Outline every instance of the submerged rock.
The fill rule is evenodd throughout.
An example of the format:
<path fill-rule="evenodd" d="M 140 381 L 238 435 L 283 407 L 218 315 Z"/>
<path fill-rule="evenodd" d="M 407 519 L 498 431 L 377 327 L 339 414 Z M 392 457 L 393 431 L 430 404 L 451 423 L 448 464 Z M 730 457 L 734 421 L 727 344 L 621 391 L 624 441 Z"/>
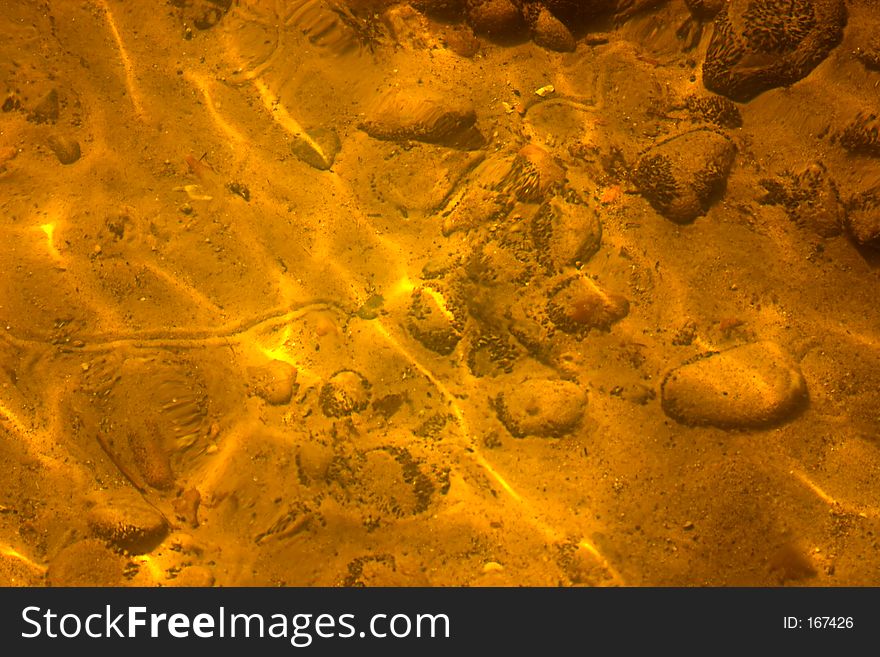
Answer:
<path fill-rule="evenodd" d="M 531 4 L 526 6 L 525 14 L 533 35 L 533 39 L 536 44 L 547 49 L 559 52 L 573 52 L 576 48 L 576 42 L 568 27 L 544 6 L 540 4 Z"/>
<path fill-rule="evenodd" d="M 848 204 L 848 211 L 846 217 L 846 226 L 847 230 L 854 240 L 864 246 L 880 246 L 880 188 L 875 188 L 861 193 L 852 198 Z"/>
<path fill-rule="evenodd" d="M 391 141 L 414 140 L 468 150 L 482 148 L 486 140 L 476 127 L 476 114 L 472 107 L 429 94 L 397 91 L 391 91 L 381 98 L 368 114 L 366 119 L 359 127 L 373 138 Z"/>
<path fill-rule="evenodd" d="M 759 182 L 768 192 L 759 202 L 766 205 L 781 205 L 795 224 L 812 230 L 820 236 L 831 237 L 840 234 L 845 222 L 845 209 L 840 199 L 836 184 L 830 177 L 824 165 L 818 162 L 810 165 L 798 173 L 788 175 L 781 179 L 764 179 Z"/>
<path fill-rule="evenodd" d="M 738 107 L 734 102 L 722 96 L 705 96 L 689 95 L 685 100 L 685 105 L 693 117 L 714 125 L 720 128 L 737 128 L 742 127 L 742 116 Z"/>
<path fill-rule="evenodd" d="M 805 77 L 841 42 L 847 14 L 844 0 L 731 0 L 715 17 L 714 29 L 703 66 L 703 79 L 705 88 L 743 103 L 772 88 L 790 85 Z"/>
<path fill-rule="evenodd" d="M 537 259 L 551 274 L 560 272 L 571 266 L 578 266 L 587 262 L 600 248 L 602 231 L 599 216 L 594 210 L 578 198 L 566 199 L 555 198 L 545 202 L 535 214 L 531 222 L 531 231 Z"/>
<path fill-rule="evenodd" d="M 503 196 L 497 191 L 476 186 L 472 189 L 468 189 L 449 209 L 443 218 L 442 231 L 446 237 L 458 231 L 466 231 L 479 227 L 503 216 L 507 209 L 507 205 Z"/>
<path fill-rule="evenodd" d="M 108 541 L 119 548 L 135 554 L 149 553 L 167 535 L 168 527 L 165 519 L 159 511 L 148 503 L 133 489 L 120 489 L 115 491 L 101 492 L 95 498 L 95 505 L 89 512 L 87 517 L 88 523 L 95 535 Z"/>
<path fill-rule="evenodd" d="M 61 135 L 56 136 L 54 135 L 48 138 L 48 145 L 57 158 L 60 163 L 66 165 L 73 164 L 81 158 L 81 147 L 77 140 Z"/>
<path fill-rule="evenodd" d="M 446 300 L 438 291 L 428 287 L 416 289 L 412 294 L 408 317 L 407 328 L 410 334 L 428 349 L 442 355 L 448 355 L 454 350 L 462 336 L 462 324 L 450 308 Z"/>
<path fill-rule="evenodd" d="M 715 16 L 726 4 L 727 0 L 685 0 L 685 4 L 694 16 L 700 19 L 709 19 Z"/>
<path fill-rule="evenodd" d="M 250 368 L 248 372 L 251 387 L 254 393 L 272 405 L 282 405 L 287 403 L 291 400 L 297 376 L 296 368 L 288 362 L 277 360 L 273 360 L 263 366 Z"/>
<path fill-rule="evenodd" d="M 496 39 L 507 39 L 515 37 L 523 33 L 525 26 L 521 12 L 512 0 L 467 0 L 467 15 L 470 23 L 476 33 L 483 34 Z"/>
<path fill-rule="evenodd" d="M 705 354 L 674 369 L 667 375 L 661 386 L 661 403 L 666 414 L 680 423 L 688 425 L 707 425 L 722 428 L 744 429 L 765 427 L 790 419 L 807 400 L 806 385 L 797 365 L 778 345 L 772 342 L 758 342 L 722 351 Z"/>
<path fill-rule="evenodd" d="M 880 157 L 880 116 L 874 112 L 860 112 L 842 131 L 836 138 L 842 146 L 851 153 L 876 157 Z"/>
<path fill-rule="evenodd" d="M 326 417 L 342 418 L 364 410 L 368 407 L 371 397 L 371 385 L 364 376 L 354 370 L 344 370 L 334 374 L 322 388 L 319 397 L 319 403 L 323 413 Z"/>
<path fill-rule="evenodd" d="M 60 103 L 57 89 L 53 89 L 45 96 L 39 102 L 28 115 L 28 120 L 37 123 L 56 123 L 59 117 L 60 111 Z"/>
<path fill-rule="evenodd" d="M 341 146 L 337 132 L 331 128 L 318 128 L 296 136 L 291 145 L 291 149 L 295 156 L 311 166 L 319 170 L 329 170 L 334 163 Z"/>
<path fill-rule="evenodd" d="M 514 385 L 509 385 L 495 400 L 496 413 L 499 419 L 514 437 L 536 436 L 543 437 L 559 437 L 571 431 L 580 422 L 587 404 L 586 393 L 577 385 L 569 381 L 549 379 L 528 379 Z"/>
<path fill-rule="evenodd" d="M 517 154 L 507 175 L 499 187 L 522 203 L 539 203 L 550 193 L 562 187 L 565 182 L 565 171 L 546 150 L 533 144 L 529 144 L 522 148 Z"/>
<path fill-rule="evenodd" d="M 704 214 L 723 191 L 735 156 L 735 148 L 732 142 L 723 134 L 714 130 L 701 128 L 684 133 L 663 141 L 649 149 L 640 159 L 634 172 L 634 181 L 639 191 L 660 214 L 677 223 L 687 223 Z"/>
<path fill-rule="evenodd" d="M 607 330 L 615 323 L 625 317 L 629 311 L 629 303 L 624 297 L 604 290 L 589 278 L 582 275 L 577 275 L 563 281 L 551 294 L 547 307 L 547 314 L 555 326 L 564 332 L 582 337 L 592 329 Z"/>

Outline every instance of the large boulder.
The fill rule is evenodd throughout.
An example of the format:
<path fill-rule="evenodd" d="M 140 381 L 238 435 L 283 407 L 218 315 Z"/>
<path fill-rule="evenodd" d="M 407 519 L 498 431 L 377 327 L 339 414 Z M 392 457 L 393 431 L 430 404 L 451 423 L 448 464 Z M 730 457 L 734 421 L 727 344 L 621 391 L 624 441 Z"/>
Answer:
<path fill-rule="evenodd" d="M 793 84 L 808 75 L 841 41 L 847 15 L 844 0 L 732 0 L 715 16 L 714 29 L 703 66 L 703 80 L 706 88 L 740 102 L 745 102 L 770 89 Z"/>

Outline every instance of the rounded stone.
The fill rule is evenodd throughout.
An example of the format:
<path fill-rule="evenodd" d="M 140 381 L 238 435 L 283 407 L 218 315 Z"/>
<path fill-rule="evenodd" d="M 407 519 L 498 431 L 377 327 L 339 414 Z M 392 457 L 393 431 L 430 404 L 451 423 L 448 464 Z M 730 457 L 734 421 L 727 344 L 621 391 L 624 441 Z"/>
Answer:
<path fill-rule="evenodd" d="M 586 393 L 577 385 L 569 381 L 549 379 L 529 379 L 514 385 L 510 385 L 495 398 L 496 413 L 499 419 L 514 437 L 536 436 L 543 437 L 560 437 L 575 428 L 581 419 L 587 404 Z"/>
<path fill-rule="evenodd" d="M 666 414 L 680 423 L 695 426 L 703 425 L 736 429 L 759 428 L 774 425 L 791 418 L 807 401 L 806 384 L 796 363 L 776 343 L 764 341 L 736 347 L 723 351 L 704 354 L 670 371 L 661 385 L 661 403 Z"/>
<path fill-rule="evenodd" d="M 337 132 L 331 128 L 316 128 L 294 139 L 291 144 L 291 150 L 296 156 L 311 166 L 319 170 L 330 170 L 341 147 L 341 143 Z"/>
<path fill-rule="evenodd" d="M 532 218 L 531 229 L 537 259 L 551 274 L 560 272 L 571 266 L 578 266 L 587 262 L 600 248 L 602 231 L 599 216 L 593 209 L 578 199 L 572 201 L 555 198 L 544 203 Z"/>
<path fill-rule="evenodd" d="M 60 163 L 64 165 L 72 164 L 79 160 L 81 156 L 81 150 L 80 145 L 77 140 L 62 135 L 56 136 L 53 135 L 48 138 L 48 145 L 53 152 Z"/>
<path fill-rule="evenodd" d="M 649 149 L 640 159 L 634 172 L 634 181 L 641 195 L 663 216 L 677 223 L 688 223 L 706 212 L 712 204 L 723 192 L 735 155 L 735 147 L 729 138 L 715 130 L 699 128 L 670 138 Z"/>
<path fill-rule="evenodd" d="M 583 336 L 593 329 L 608 330 L 612 325 L 626 316 L 629 311 L 629 303 L 624 297 L 604 290 L 588 277 L 581 275 L 577 275 L 563 281 L 551 294 L 547 307 L 547 314 L 555 326 L 566 333 Z"/>
<path fill-rule="evenodd" d="M 168 526 L 162 514 L 155 508 L 149 504 L 133 489 L 119 489 L 114 491 L 101 492 L 95 496 L 95 506 L 87 513 L 87 522 L 95 535 L 108 541 L 117 547 L 134 554 L 144 554 L 149 552 L 159 544 L 168 532 Z"/>
<path fill-rule="evenodd" d="M 407 327 L 409 333 L 428 349 L 442 355 L 448 355 L 454 350 L 462 336 L 462 324 L 453 313 L 447 302 L 438 291 L 429 288 L 419 288 L 413 292 L 409 309 Z"/>
<path fill-rule="evenodd" d="M 545 7 L 541 5 L 530 5 L 531 11 L 527 11 L 527 16 L 533 35 L 533 39 L 536 44 L 547 49 L 559 52 L 573 52 L 576 48 L 576 42 L 572 34 L 565 24 L 556 17 Z"/>
<path fill-rule="evenodd" d="M 772 88 L 790 85 L 805 77 L 841 42 L 847 15 L 844 0 L 730 0 L 715 18 L 714 28 L 703 66 L 703 80 L 706 88 L 740 102 L 745 102 Z"/>
<path fill-rule="evenodd" d="M 524 147 L 517 153 L 510 170 L 501 185 L 502 189 L 520 201 L 526 203 L 537 203 L 542 201 L 549 193 L 562 187 L 565 182 L 565 172 L 562 168 L 546 150 L 530 143 Z"/>
<path fill-rule="evenodd" d="M 471 28 L 466 25 L 453 25 L 444 26 L 442 41 L 448 49 L 461 57 L 472 58 L 480 51 L 481 45 L 479 39 L 476 38 Z"/>
<path fill-rule="evenodd" d="M 271 405 L 281 405 L 289 403 L 292 397 L 297 375 L 296 368 L 288 362 L 277 360 L 273 360 L 263 366 L 252 368 L 248 371 L 253 392 Z"/>
<path fill-rule="evenodd" d="M 467 12 L 469 21 L 475 32 L 497 39 L 504 39 L 516 37 L 522 33 L 525 26 L 520 10 L 511 0 L 468 0 Z"/>
<path fill-rule="evenodd" d="M 352 370 L 343 370 L 333 375 L 327 383 L 322 387 L 319 398 L 319 403 L 325 416 L 338 418 L 345 417 L 364 410 L 368 407 L 371 396 L 370 384 L 362 375 Z"/>
<path fill-rule="evenodd" d="M 854 196 L 850 201 L 845 223 L 846 228 L 851 237 L 861 245 L 876 246 L 880 245 L 880 189 L 871 189 Z"/>
<path fill-rule="evenodd" d="M 427 91 L 414 93 L 410 90 L 405 93 L 398 90 L 393 90 L 379 97 L 368 113 L 365 121 L 358 127 L 376 140 L 399 141 L 413 140 L 466 150 L 478 149 L 485 145 L 485 139 L 476 126 L 476 111 L 461 99 L 444 97 Z"/>
<path fill-rule="evenodd" d="M 163 446 L 163 437 L 160 433 L 157 424 L 149 422 L 143 428 L 135 428 L 128 436 L 129 453 L 137 470 L 148 485 L 161 490 L 171 489 L 175 482 L 175 477 L 169 453 Z"/>

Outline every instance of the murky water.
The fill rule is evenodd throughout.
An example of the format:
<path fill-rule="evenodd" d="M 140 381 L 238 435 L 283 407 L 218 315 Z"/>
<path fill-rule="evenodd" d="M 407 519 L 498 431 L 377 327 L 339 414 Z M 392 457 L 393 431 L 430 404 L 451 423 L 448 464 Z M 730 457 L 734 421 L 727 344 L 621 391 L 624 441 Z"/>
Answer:
<path fill-rule="evenodd" d="M 598 1 L 178 0 L 167 2 L 2 0 L 0 156 L 0 581 L 4 585 L 877 585 L 880 494 L 880 283 L 876 248 L 880 241 L 880 4 L 873 0 Z"/>

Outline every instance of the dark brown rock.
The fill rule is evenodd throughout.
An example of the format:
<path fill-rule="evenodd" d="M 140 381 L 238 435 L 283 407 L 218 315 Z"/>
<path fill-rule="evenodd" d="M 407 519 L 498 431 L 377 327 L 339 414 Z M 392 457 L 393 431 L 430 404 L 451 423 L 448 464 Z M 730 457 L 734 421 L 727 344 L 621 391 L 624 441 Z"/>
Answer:
<path fill-rule="evenodd" d="M 60 163 L 64 165 L 69 165 L 74 163 L 80 159 L 81 155 L 81 149 L 77 140 L 61 135 L 57 136 L 53 135 L 48 138 L 48 144 Z"/>
<path fill-rule="evenodd" d="M 844 0 L 731 0 L 715 17 L 714 29 L 703 66 L 703 80 L 707 89 L 744 103 L 769 89 L 793 84 L 808 75 L 841 41 L 847 15 Z"/>
<path fill-rule="evenodd" d="M 533 37 L 534 42 L 542 47 L 559 52 L 573 52 L 576 48 L 576 42 L 568 27 L 548 10 L 543 4 L 529 5 L 526 15 Z"/>
<path fill-rule="evenodd" d="M 476 32 L 497 39 L 505 39 L 514 38 L 524 33 L 525 29 L 525 22 L 519 8 L 510 0 L 467 0 L 467 13 L 469 22 Z"/>

